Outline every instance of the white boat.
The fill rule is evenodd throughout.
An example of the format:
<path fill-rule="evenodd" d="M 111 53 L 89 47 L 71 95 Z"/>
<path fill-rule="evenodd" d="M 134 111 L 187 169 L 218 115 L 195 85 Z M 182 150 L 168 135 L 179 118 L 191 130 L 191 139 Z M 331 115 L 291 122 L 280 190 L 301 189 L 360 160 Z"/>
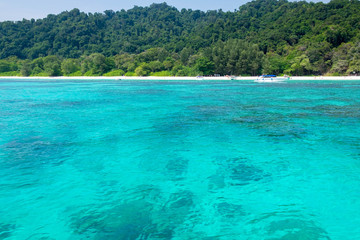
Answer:
<path fill-rule="evenodd" d="M 278 77 L 275 75 L 262 75 L 258 77 L 255 81 L 256 82 L 283 82 L 290 79 L 286 76 L 282 77 Z"/>

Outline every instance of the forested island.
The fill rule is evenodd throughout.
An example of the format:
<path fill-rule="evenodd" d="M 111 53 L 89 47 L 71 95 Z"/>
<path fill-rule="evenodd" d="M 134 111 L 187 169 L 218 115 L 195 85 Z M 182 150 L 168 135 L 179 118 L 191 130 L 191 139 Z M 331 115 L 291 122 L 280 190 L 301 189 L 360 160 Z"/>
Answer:
<path fill-rule="evenodd" d="M 327 75 L 332 76 L 360 74 L 360 0 L 333 0 L 328 3 L 296 2 L 289 2 L 285 0 L 256 0 L 241 6 L 233 12 L 225 12 L 221 10 L 204 12 L 199 10 L 183 9 L 179 10 L 164 3 L 118 11 L 107 10 L 103 13 L 85 13 L 77 9 L 63 12 L 57 15 L 48 15 L 45 19 L 0 22 L 0 76 L 178 76 L 217 75 L 234 75 L 245 76 L 262 74 L 311 75 Z"/>

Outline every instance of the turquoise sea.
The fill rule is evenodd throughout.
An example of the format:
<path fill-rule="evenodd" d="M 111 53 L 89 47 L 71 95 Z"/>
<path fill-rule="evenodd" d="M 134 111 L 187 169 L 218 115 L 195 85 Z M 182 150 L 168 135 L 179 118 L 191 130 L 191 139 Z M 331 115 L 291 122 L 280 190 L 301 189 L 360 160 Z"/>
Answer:
<path fill-rule="evenodd" d="M 348 240 L 360 239 L 360 81 L 297 81 L 285 83 L 256 83 L 245 81 L 67 81 L 54 80 L 46 81 L 0 80 L 0 239 L 40 239 L 44 240 L 81 239 L 173 239 L 308 240 Z"/>

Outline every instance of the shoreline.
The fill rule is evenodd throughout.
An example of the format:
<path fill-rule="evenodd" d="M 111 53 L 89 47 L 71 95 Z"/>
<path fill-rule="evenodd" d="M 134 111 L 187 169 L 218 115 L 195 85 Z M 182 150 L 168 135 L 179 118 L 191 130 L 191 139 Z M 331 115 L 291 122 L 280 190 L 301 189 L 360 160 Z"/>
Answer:
<path fill-rule="evenodd" d="M 257 76 L 245 77 L 225 77 L 227 76 L 221 77 L 158 77 L 154 76 L 138 77 L 128 77 L 124 76 L 108 77 L 104 76 L 92 77 L 88 77 L 84 76 L 76 77 L 61 76 L 53 77 L 26 77 L 8 76 L 10 77 L 1 76 L 0 80 L 6 79 L 27 80 L 141 80 L 174 81 L 172 80 L 183 81 L 187 80 L 194 81 L 227 81 L 235 80 L 244 81 L 253 81 L 257 79 Z M 303 80 L 307 81 L 314 80 L 319 81 L 317 80 L 323 81 L 323 80 L 327 81 L 340 80 L 360 80 L 360 76 L 317 76 L 312 77 L 304 76 L 295 76 L 293 77 L 289 77 L 289 81 L 293 80 L 298 81 Z"/>

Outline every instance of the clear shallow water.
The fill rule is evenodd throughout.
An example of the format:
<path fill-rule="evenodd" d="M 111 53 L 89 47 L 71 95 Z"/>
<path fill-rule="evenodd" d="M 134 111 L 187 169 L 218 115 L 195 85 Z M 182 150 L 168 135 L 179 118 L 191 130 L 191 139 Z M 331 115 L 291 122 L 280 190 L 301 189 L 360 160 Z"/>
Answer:
<path fill-rule="evenodd" d="M 58 81 L 3 81 L 0 87 L 0 239 L 263 239 L 360 239 L 360 82 L 292 82 L 284 84 L 257 84 L 250 82 L 218 82 Z"/>

